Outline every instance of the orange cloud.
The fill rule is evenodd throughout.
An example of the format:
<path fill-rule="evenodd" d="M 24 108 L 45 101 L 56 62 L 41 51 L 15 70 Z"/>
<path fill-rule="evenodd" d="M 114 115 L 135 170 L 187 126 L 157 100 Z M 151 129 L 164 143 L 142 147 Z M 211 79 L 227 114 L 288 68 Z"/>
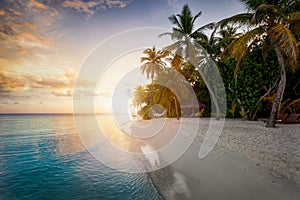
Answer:
<path fill-rule="evenodd" d="M 48 10 L 48 6 L 46 6 L 46 5 L 34 0 L 30 0 L 31 3 L 35 6 L 42 9 Z"/>
<path fill-rule="evenodd" d="M 71 90 L 59 90 L 55 89 L 57 90 L 52 90 L 51 93 L 52 94 L 59 97 L 72 97 L 73 94 Z"/>
<path fill-rule="evenodd" d="M 31 75 L 20 75 L 16 73 L 6 72 L 2 71 L 1 73 L 0 71 L 0 92 L 11 93 L 18 92 L 22 92 L 28 89 L 32 88 L 47 89 L 47 88 L 52 89 L 69 89 L 73 88 L 73 86 L 76 76 L 70 73 L 71 72 L 67 72 L 64 74 L 59 76 L 47 77 L 42 77 Z"/>
<path fill-rule="evenodd" d="M 19 46 L 20 46 L 23 48 L 31 48 L 36 47 L 43 48 L 47 48 L 51 42 L 51 39 L 48 38 L 39 34 L 36 34 L 28 32 L 22 32 L 18 34 L 17 33 L 16 38 Z"/>
<path fill-rule="evenodd" d="M 24 25 L 26 28 L 32 29 L 36 29 L 37 27 L 37 25 L 33 23 L 27 22 L 25 22 Z"/>
<path fill-rule="evenodd" d="M 90 9 L 93 8 L 99 4 L 99 2 L 93 1 L 85 2 L 80 0 L 70 1 L 68 0 L 66 1 L 62 4 L 65 7 L 69 7 L 74 8 L 74 9 L 79 11 L 89 13 L 87 14 L 91 14 L 95 13 Z"/>
<path fill-rule="evenodd" d="M 20 49 L 16 52 L 19 54 L 26 54 L 28 52 L 23 48 L 18 48 Z"/>
<path fill-rule="evenodd" d="M 50 88 L 59 89 L 72 88 L 75 80 L 71 76 L 71 78 L 65 75 L 61 76 L 53 77 L 40 77 L 28 76 L 26 77 L 32 81 L 32 83 L 31 87 L 36 88 Z"/>
<path fill-rule="evenodd" d="M 27 89 L 27 85 L 26 80 L 22 77 L 17 76 L 9 74 L 2 72 L 0 72 L 0 92 L 3 93 L 18 92 L 22 92 Z"/>
<path fill-rule="evenodd" d="M 5 15 L 6 12 L 4 12 L 6 11 L 1 9 L 0 11 L 0 15 L 3 15 L 1 16 Z"/>
<path fill-rule="evenodd" d="M 22 13 L 16 10 L 14 10 L 13 13 L 18 16 L 21 16 L 22 14 Z"/>

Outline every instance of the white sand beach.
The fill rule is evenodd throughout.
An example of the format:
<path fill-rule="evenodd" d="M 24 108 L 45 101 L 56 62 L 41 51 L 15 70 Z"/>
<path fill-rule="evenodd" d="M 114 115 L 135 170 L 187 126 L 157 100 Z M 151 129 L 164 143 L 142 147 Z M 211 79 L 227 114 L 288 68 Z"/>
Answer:
<path fill-rule="evenodd" d="M 180 158 L 170 165 L 162 169 L 150 173 L 154 183 L 166 199 L 220 199 L 224 200 L 245 199 L 299 199 L 300 195 L 300 124 L 291 124 L 287 125 L 279 124 L 277 128 L 273 129 L 265 128 L 262 121 L 250 121 L 234 120 L 230 119 L 226 120 L 222 133 L 217 144 L 209 154 L 203 159 L 198 158 L 199 149 L 209 126 L 210 119 L 184 118 L 179 121 L 175 119 L 167 119 L 163 128 L 154 138 L 151 138 L 146 141 L 151 148 L 158 149 L 166 144 L 166 140 L 172 139 L 178 130 L 179 124 L 185 130 L 179 134 L 183 134 L 185 138 L 196 129 L 199 124 L 199 129 L 191 146 Z M 167 155 L 160 155 L 161 163 L 165 160 Z M 163 135 L 164 140 L 157 141 L 158 135 Z M 160 119 L 154 119 L 151 123 L 160 123 Z M 150 123 L 143 121 L 138 121 L 139 124 Z"/>

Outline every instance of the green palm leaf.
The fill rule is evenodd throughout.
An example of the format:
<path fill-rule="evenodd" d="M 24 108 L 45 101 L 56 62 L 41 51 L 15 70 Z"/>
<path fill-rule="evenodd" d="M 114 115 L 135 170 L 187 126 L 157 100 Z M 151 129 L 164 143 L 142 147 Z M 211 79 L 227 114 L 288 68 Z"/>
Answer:
<path fill-rule="evenodd" d="M 297 41 L 292 33 L 285 25 L 281 24 L 276 24 L 276 25 L 272 27 L 268 33 L 268 34 L 272 39 L 273 41 L 277 42 L 280 47 L 282 52 L 286 57 L 287 61 L 290 65 L 291 66 L 289 66 L 292 71 L 295 71 L 296 67 L 297 60 L 298 56 L 298 52 Z"/>
<path fill-rule="evenodd" d="M 248 47 L 248 45 L 254 41 L 255 39 L 256 38 L 261 36 L 264 32 L 264 28 L 262 27 L 258 27 L 246 33 L 233 42 L 222 52 L 221 57 L 223 57 L 223 59 L 227 52 L 230 52 L 235 59 L 238 60 L 240 59 L 244 52 Z"/>
<path fill-rule="evenodd" d="M 256 24 L 260 23 L 265 20 L 268 19 L 268 16 L 273 15 L 273 16 L 277 16 L 281 15 L 281 13 L 279 9 L 274 5 L 267 4 L 263 4 L 259 6 L 258 7 L 255 12 L 252 18 L 251 22 L 252 24 Z"/>
<path fill-rule="evenodd" d="M 221 28 L 221 29 L 228 25 L 229 24 L 236 25 L 234 24 L 245 25 L 250 25 L 251 20 L 253 16 L 253 14 L 249 13 L 240 13 L 242 14 L 238 14 L 228 18 L 222 20 L 216 24 L 216 28 Z"/>

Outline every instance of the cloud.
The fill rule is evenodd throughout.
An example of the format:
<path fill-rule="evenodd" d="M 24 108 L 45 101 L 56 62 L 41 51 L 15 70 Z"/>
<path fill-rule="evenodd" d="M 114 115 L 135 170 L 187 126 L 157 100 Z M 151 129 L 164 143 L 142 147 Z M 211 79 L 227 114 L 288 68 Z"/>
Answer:
<path fill-rule="evenodd" d="M 99 94 L 94 92 L 95 91 L 87 90 L 77 90 L 73 93 L 73 97 L 78 99 L 87 98 L 92 98 L 98 96 L 99 96 Z"/>
<path fill-rule="evenodd" d="M 37 47 L 38 48 L 48 48 L 52 40 L 42 35 L 38 34 L 36 34 L 28 32 L 22 32 L 18 34 L 17 33 L 16 38 L 18 45 L 24 49 L 29 49 Z"/>
<path fill-rule="evenodd" d="M 54 89 L 56 90 L 52 90 L 51 93 L 52 94 L 59 97 L 72 97 L 73 95 L 73 94 L 72 90 L 60 90 Z"/>
<path fill-rule="evenodd" d="M 92 97 L 100 95 L 92 91 L 92 87 L 96 84 L 83 77 L 78 78 L 75 72 L 69 68 L 64 71 L 48 76 L 28 75 L 30 74 L 25 75 L 15 72 L 4 71 L 0 72 L 0 97 L 8 97 L 12 100 L 12 97 L 22 96 L 30 94 L 42 94 L 42 91 L 46 92 L 46 94 L 51 94 L 57 97 L 72 97 L 73 95 L 78 98 Z M 74 84 L 77 80 L 77 87 L 76 91 L 75 96 L 73 90 L 74 88 Z"/>
<path fill-rule="evenodd" d="M 88 14 L 92 14 L 95 12 L 92 9 L 97 6 L 98 6 L 100 2 L 91 1 L 87 2 L 81 1 L 79 0 L 71 1 L 68 0 L 66 1 L 61 5 L 64 7 L 68 7 L 73 8 L 78 11 L 87 13 Z"/>
<path fill-rule="evenodd" d="M 0 93 L 20 92 L 26 91 L 27 85 L 25 78 L 23 77 L 12 75 L 2 72 L 0 72 Z"/>
<path fill-rule="evenodd" d="M 99 94 L 98 94 L 89 90 L 76 90 L 76 92 L 75 92 L 72 90 L 63 90 L 55 89 L 51 91 L 51 94 L 57 97 L 73 97 L 79 99 L 95 97 L 101 95 Z"/>
<path fill-rule="evenodd" d="M 60 89 L 73 88 L 74 83 L 76 79 L 76 74 L 72 71 L 67 71 L 60 75 L 50 76 L 46 77 L 32 76 L 26 76 L 27 80 L 30 80 L 31 82 L 31 87 L 34 88 L 45 88 Z"/>
<path fill-rule="evenodd" d="M 37 53 L 45 53 L 45 50 L 50 51 L 49 45 L 53 45 L 53 40 L 46 36 L 49 32 L 45 27 L 46 25 L 41 21 L 45 18 L 48 18 L 47 23 L 53 22 L 54 18 L 56 18 L 52 16 L 56 15 L 57 11 L 54 7 L 50 7 L 43 3 L 37 0 L 29 0 L 25 1 L 21 0 L 16 0 L 12 1 L 0 1 L 1 13 L 0 18 L 1 22 L 0 29 L 0 39 L 2 48 L 0 53 L 0 57 L 5 58 L 18 58 L 19 54 L 24 54 L 31 53 L 31 55 L 35 55 Z M 44 51 L 41 52 L 42 48 Z"/>
<path fill-rule="evenodd" d="M 115 8 L 113 7 L 123 8 L 127 6 L 131 1 L 132 0 L 107 0 L 97 1 L 93 0 L 89 1 L 77 0 L 70 1 L 72 0 L 67 0 L 63 2 L 62 6 L 65 7 L 69 7 L 81 12 L 88 13 L 86 14 L 91 15 L 93 14 L 97 11 L 101 10 L 105 10 L 108 8 Z"/>
<path fill-rule="evenodd" d="M 179 4 L 177 0 L 167 0 L 167 1 L 170 6 L 177 7 Z"/>
<path fill-rule="evenodd" d="M 12 0 L 2 0 L 0 3 L 0 43 L 1 41 L 0 57 L 4 58 L 8 58 L 12 59 L 21 55 L 19 54 L 35 56 L 37 54 L 45 54 L 50 51 L 54 51 L 59 45 L 58 43 L 61 35 L 55 34 L 55 30 L 62 30 L 62 25 L 58 20 L 62 20 L 66 9 L 70 8 L 77 12 L 85 13 L 89 16 L 97 12 L 111 8 L 124 8 L 133 0 Z"/>
<path fill-rule="evenodd" d="M 31 3 L 35 6 L 42 9 L 47 10 L 49 9 L 48 6 L 47 6 L 44 4 L 34 0 L 30 0 Z"/>

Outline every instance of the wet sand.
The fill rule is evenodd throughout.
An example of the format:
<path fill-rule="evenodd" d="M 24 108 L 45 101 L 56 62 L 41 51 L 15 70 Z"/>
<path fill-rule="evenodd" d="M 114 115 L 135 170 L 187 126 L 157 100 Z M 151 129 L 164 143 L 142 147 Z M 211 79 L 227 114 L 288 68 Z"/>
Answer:
<path fill-rule="evenodd" d="M 180 158 L 170 165 L 162 169 L 155 171 L 149 173 L 153 181 L 163 196 L 167 199 L 220 199 L 224 200 L 245 199 L 299 199 L 300 195 L 300 177 L 299 173 L 300 161 L 300 125 L 279 125 L 279 128 L 273 129 L 268 129 L 263 126 L 263 122 L 251 122 L 239 120 L 226 120 L 222 133 L 217 144 L 209 154 L 204 159 L 199 159 L 198 155 L 200 147 L 209 125 L 209 119 L 194 119 L 184 119 L 184 123 L 189 123 L 184 125 L 185 131 L 184 137 L 189 137 L 189 132 L 192 132 L 196 125 L 200 127 L 191 146 Z M 164 134 L 164 138 L 172 138 L 180 125 L 179 121 L 172 119 L 167 119 L 166 123 L 160 134 Z M 146 143 L 154 148 L 163 144 L 161 143 L 156 143 L 153 138 Z M 160 163 L 167 159 L 167 155 L 159 155 Z M 160 122 L 155 118 L 154 123 Z"/>

